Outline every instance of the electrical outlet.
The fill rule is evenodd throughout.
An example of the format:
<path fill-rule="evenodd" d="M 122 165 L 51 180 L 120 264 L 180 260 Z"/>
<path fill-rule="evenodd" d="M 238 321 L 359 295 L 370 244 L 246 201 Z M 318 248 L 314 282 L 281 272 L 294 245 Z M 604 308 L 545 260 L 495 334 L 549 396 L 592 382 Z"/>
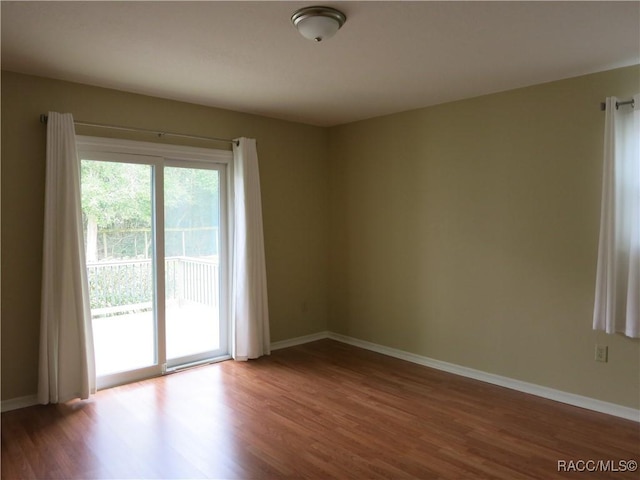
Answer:
<path fill-rule="evenodd" d="M 604 362 L 605 364 L 608 360 L 608 346 L 602 345 L 597 345 L 596 343 L 595 350 L 595 360 L 599 362 Z"/>

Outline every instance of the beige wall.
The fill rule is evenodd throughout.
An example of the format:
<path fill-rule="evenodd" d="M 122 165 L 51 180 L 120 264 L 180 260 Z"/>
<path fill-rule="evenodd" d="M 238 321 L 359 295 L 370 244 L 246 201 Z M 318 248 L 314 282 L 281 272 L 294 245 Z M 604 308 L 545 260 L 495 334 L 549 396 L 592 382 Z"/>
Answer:
<path fill-rule="evenodd" d="M 44 166 L 46 127 L 39 123 L 39 114 L 49 111 L 70 112 L 79 120 L 228 138 L 243 136 L 257 138 L 262 184 L 264 222 L 272 340 L 276 341 L 326 330 L 327 297 L 328 173 L 326 166 L 327 133 L 325 129 L 206 107 L 52 80 L 2 72 L 2 345 L 2 400 L 35 394 L 37 384 L 37 375 L 44 184 Z M 77 129 L 79 133 L 105 135 L 105 131 Z M 154 137 L 143 136 L 130 137 L 154 142 Z M 211 144 L 191 143 L 197 146 L 212 146 Z"/>
<path fill-rule="evenodd" d="M 619 335 L 611 336 L 592 332 L 591 326 L 599 219 L 599 205 L 604 114 L 598 104 L 610 94 L 627 98 L 640 88 L 640 67 L 633 67 L 367 120 L 330 129 L 331 210 L 329 330 L 467 367 L 640 409 L 640 342 Z M 609 345 L 609 364 L 594 362 L 595 342 Z"/>
<path fill-rule="evenodd" d="M 635 408 L 640 408 L 640 341 L 592 332 L 591 325 L 598 229 L 603 119 L 598 103 L 611 94 L 626 98 L 640 87 L 640 66 L 497 94 L 326 129 L 172 101 L 3 72 L 2 83 L 2 400 L 35 393 L 36 381 L 43 205 L 45 130 L 37 115 L 50 110 L 74 113 L 76 119 L 231 138 L 240 135 L 257 138 L 261 166 L 272 341 L 328 330 L 449 362 Z M 609 364 L 593 361 L 595 342 L 609 345 Z"/>

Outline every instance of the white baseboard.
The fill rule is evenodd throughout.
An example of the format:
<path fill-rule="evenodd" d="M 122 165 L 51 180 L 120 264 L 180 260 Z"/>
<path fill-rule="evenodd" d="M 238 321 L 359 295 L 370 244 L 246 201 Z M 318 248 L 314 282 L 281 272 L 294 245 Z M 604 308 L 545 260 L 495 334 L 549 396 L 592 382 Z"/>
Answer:
<path fill-rule="evenodd" d="M 640 423 L 640 410 L 635 409 L 534 384 L 442 361 L 343 335 L 326 331 L 271 343 L 271 350 L 277 350 L 328 338 L 358 347 L 446 372 L 474 379 L 567 404 L 631 420 Z M 22 397 L 1 401 L 1 411 L 3 412 L 31 406 L 38 404 L 36 394 Z"/>
<path fill-rule="evenodd" d="M 303 344 L 308 343 L 315 341 L 324 339 L 329 338 L 330 333 L 326 331 L 317 333 L 289 339 L 271 343 L 271 349 L 272 351 L 285 348 Z"/>
<path fill-rule="evenodd" d="M 454 364 L 437 360 L 343 335 L 329 332 L 328 338 L 379 353 L 450 373 L 474 379 L 567 404 L 631 420 L 640 423 L 640 410 L 635 409 L 591 398 L 546 387 Z"/>
<path fill-rule="evenodd" d="M 38 404 L 37 395 L 31 395 L 27 396 L 21 397 L 5 400 L 1 402 L 0 408 L 1 412 L 6 412 L 23 408 L 29 407 Z"/>

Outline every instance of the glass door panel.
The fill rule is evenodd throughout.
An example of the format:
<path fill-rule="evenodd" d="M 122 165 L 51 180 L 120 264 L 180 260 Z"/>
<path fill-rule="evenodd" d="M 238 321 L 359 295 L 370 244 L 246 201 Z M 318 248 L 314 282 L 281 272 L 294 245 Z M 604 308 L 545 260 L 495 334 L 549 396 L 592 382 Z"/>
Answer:
<path fill-rule="evenodd" d="M 174 167 L 166 166 L 164 171 L 165 279 L 166 352 L 168 365 L 173 366 L 197 361 L 218 355 L 224 342 L 221 342 L 220 307 L 221 208 L 220 201 L 220 171 L 213 169 Z"/>
<path fill-rule="evenodd" d="M 227 209 L 226 166 L 231 154 L 223 152 L 210 153 L 188 148 L 166 147 L 176 158 L 160 156 L 156 145 L 83 137 L 80 148 L 83 228 L 89 285 L 98 388 L 104 388 L 158 375 L 190 363 L 228 359 L 228 342 L 229 322 L 226 297 L 229 278 L 227 266 Z"/>
<path fill-rule="evenodd" d="M 151 165 L 90 160 L 81 160 L 82 207 L 86 257 L 96 362 L 97 377 L 149 367 L 157 363 L 155 317 L 152 218 L 152 187 L 153 169 Z"/>

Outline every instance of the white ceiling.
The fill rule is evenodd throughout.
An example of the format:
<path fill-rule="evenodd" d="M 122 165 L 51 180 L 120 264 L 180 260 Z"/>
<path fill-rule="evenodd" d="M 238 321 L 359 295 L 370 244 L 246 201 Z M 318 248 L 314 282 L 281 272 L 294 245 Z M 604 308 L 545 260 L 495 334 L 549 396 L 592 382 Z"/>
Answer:
<path fill-rule="evenodd" d="M 262 1 L 254 2 L 1 2 L 2 69 L 39 75 L 324 126 L 328 126 L 534 84 L 640 63 L 640 2 L 335 2 Z M 301 37 L 290 23 L 290 15 L 298 8 L 315 4 L 336 7 L 345 13 L 348 21 L 335 37 L 318 44 Z"/>

